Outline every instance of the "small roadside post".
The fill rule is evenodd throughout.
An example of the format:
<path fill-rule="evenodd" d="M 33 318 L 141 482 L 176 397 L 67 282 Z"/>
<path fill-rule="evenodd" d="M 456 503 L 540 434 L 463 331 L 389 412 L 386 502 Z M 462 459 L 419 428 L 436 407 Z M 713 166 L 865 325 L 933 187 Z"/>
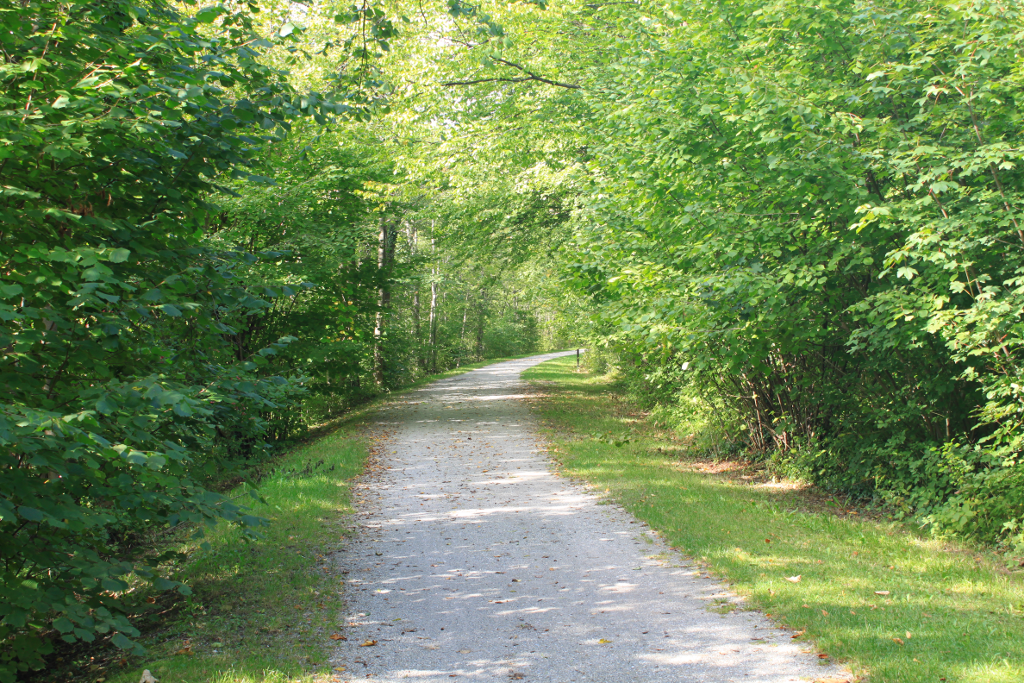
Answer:
<path fill-rule="evenodd" d="M 580 349 L 576 349 L 576 369 L 578 372 L 580 365 Z"/>

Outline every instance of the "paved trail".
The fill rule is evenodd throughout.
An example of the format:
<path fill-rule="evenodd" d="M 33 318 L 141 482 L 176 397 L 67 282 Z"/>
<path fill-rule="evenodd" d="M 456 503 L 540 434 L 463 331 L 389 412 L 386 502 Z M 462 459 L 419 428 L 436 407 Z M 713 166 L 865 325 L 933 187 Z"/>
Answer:
<path fill-rule="evenodd" d="M 553 683 L 771 682 L 845 680 L 800 646 L 758 614 L 741 611 L 723 615 L 707 609 L 717 598 L 730 598 L 720 583 L 705 578 L 624 512 L 552 473 L 539 446 L 518 373 L 560 353 L 492 365 L 411 392 L 379 412 L 377 442 L 381 467 L 359 483 L 361 535 L 343 555 L 348 581 L 348 642 L 339 642 L 333 665 L 347 667 L 339 680 L 437 683 L 520 680 Z"/>

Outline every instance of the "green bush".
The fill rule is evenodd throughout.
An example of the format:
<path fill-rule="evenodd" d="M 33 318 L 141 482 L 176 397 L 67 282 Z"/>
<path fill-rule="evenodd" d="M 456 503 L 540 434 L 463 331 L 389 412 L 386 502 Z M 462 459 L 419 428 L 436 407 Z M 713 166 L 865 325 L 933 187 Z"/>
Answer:
<path fill-rule="evenodd" d="M 777 0 L 720 4 L 678 2 L 654 20 L 632 24 L 609 68 L 598 73 L 589 95 L 597 126 L 594 149 L 599 185 L 580 219 L 577 284 L 599 304 L 617 350 L 633 357 L 649 385 L 662 393 L 689 388 L 711 393 L 744 428 L 750 453 L 761 458 L 777 451 L 808 478 L 860 496 L 877 497 L 924 516 L 937 528 L 999 540 L 1018 529 L 1024 408 L 1024 181 L 1021 168 L 1022 32 L 1019 5 L 997 1 L 944 2 L 925 6 L 908 0 L 842 0 L 821 5 Z"/>
<path fill-rule="evenodd" d="M 295 97 L 279 72 L 259 63 L 257 49 L 272 43 L 256 34 L 249 16 L 216 6 L 187 17 L 163 2 L 135 3 L 125 0 L 64 3 L 28 0 L 0 9 L 3 45 L 0 189 L 0 379 L 4 388 L 0 421 L 0 681 L 12 681 L 18 671 L 40 667 L 55 638 L 71 642 L 108 638 L 116 646 L 133 650 L 136 631 L 125 616 L 137 583 L 150 582 L 159 590 L 187 589 L 158 571 L 162 558 L 135 559 L 126 546 L 139 531 L 187 523 L 201 526 L 225 519 L 252 528 L 262 522 L 207 486 L 240 460 L 258 458 L 265 447 L 269 415 L 295 403 L 304 386 L 274 359 L 293 340 L 287 335 L 239 353 L 238 331 L 279 297 L 295 296 L 293 288 L 251 289 L 241 276 L 264 257 L 206 245 L 201 236 L 214 214 L 208 199 L 228 177 L 246 178 L 253 151 L 287 126 L 289 117 L 320 113 L 329 104 Z"/>

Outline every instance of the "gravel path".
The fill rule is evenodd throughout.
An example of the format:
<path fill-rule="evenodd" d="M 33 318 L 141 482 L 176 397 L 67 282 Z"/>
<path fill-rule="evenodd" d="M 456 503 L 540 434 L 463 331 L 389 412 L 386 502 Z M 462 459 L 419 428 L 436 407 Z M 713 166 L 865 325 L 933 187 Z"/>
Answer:
<path fill-rule="evenodd" d="M 379 411 L 376 424 L 377 467 L 357 484 L 360 535 L 340 557 L 346 573 L 348 617 L 332 666 L 345 668 L 338 680 L 439 683 L 455 680 L 622 683 L 697 681 L 765 683 L 847 679 L 837 669 L 826 667 L 758 613 L 739 611 L 723 614 L 712 609 L 733 597 L 719 582 L 706 578 L 625 512 L 605 503 L 582 487 L 553 474 L 536 435 L 518 373 L 529 366 L 563 354 L 550 354 L 494 365 L 434 383 L 404 396 Z"/>

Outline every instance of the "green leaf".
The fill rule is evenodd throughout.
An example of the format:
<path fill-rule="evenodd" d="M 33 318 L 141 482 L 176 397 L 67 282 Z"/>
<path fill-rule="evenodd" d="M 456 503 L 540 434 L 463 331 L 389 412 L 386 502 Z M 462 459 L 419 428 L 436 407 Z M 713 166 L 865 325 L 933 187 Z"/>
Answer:
<path fill-rule="evenodd" d="M 107 415 L 114 413 L 119 407 L 109 394 L 105 394 L 96 402 L 95 407 L 98 412 L 102 414 Z"/>
<path fill-rule="evenodd" d="M 108 261 L 115 263 L 120 263 L 126 261 L 131 254 L 130 250 L 123 248 L 116 248 L 108 256 Z"/>
<path fill-rule="evenodd" d="M 120 649 L 125 650 L 131 649 L 134 647 L 135 643 L 120 632 L 115 632 L 111 638 L 111 642 Z"/>
<path fill-rule="evenodd" d="M 20 506 L 17 511 L 20 516 L 25 519 L 34 522 L 42 522 L 45 518 L 45 514 L 41 511 L 37 509 L 25 506 Z"/>

